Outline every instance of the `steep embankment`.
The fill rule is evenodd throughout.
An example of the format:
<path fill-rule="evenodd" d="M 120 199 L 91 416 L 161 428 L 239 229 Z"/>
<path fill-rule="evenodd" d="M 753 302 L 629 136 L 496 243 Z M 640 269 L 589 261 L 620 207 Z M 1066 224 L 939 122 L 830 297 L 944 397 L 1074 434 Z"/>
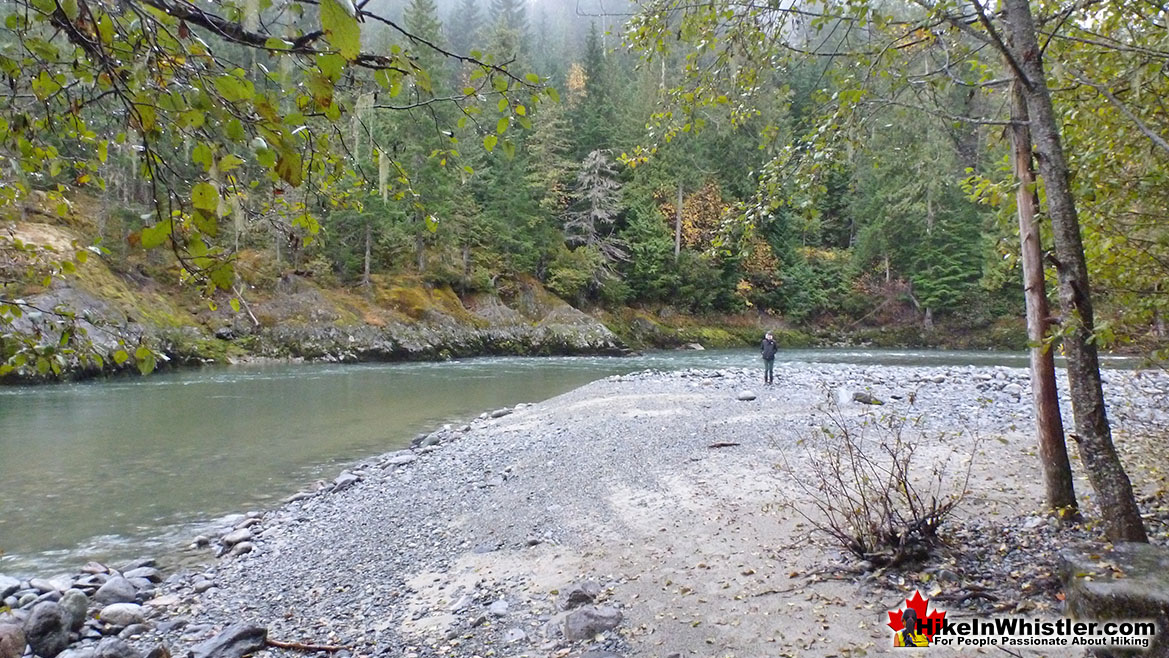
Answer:
<path fill-rule="evenodd" d="M 164 363 L 175 365 L 223 362 L 251 358 L 299 358 L 338 361 L 428 359 L 495 354 L 523 355 L 621 353 L 626 349 L 622 341 L 597 320 L 557 298 L 532 279 L 512 282 L 505 295 L 458 295 L 448 286 L 433 285 L 415 277 L 374 276 L 369 287 L 348 288 L 323 285 L 308 274 L 280 270 L 248 251 L 240 257 L 239 313 L 230 308 L 231 295 L 221 294 L 209 300 L 179 281 L 179 268 L 167 254 L 97 254 L 91 251 L 75 272 L 51 278 L 23 276 L 28 283 L 5 285 L 5 296 L 22 299 L 31 310 L 13 324 L 15 334 L 58 336 L 63 313 L 76 315 L 72 321 L 87 334 L 97 351 L 104 354 L 145 344 L 162 354 Z M 89 244 L 81 231 L 65 225 L 26 222 L 15 225 L 13 236 L 26 243 L 52 247 L 38 259 L 17 253 L 8 264 L 33 270 L 44 269 L 44 262 L 70 258 L 80 245 Z M 76 360 L 65 367 L 66 374 L 84 374 Z"/>

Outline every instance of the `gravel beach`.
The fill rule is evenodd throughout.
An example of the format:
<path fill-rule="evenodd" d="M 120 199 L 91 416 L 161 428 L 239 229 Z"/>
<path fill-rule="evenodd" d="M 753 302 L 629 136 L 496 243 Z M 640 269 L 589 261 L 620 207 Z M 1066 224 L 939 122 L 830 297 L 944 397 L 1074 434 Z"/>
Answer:
<path fill-rule="evenodd" d="M 148 624 L 125 637 L 144 650 L 161 642 L 176 656 L 240 620 L 267 627 L 270 639 L 341 647 L 344 656 L 471 657 L 859 656 L 884 653 L 891 642 L 886 613 L 917 587 L 943 598 L 981 575 L 966 557 L 931 563 L 917 572 L 876 576 L 856 573 L 838 550 L 809 534 L 806 469 L 830 399 L 851 423 L 893 414 L 910 420 L 908 431 L 925 437 L 916 457 L 924 470 L 940 464 L 959 480 L 969 467 L 969 489 L 954 522 L 996 565 L 1020 562 L 1018 609 L 1058 615 L 1049 566 L 1029 552 L 1033 538 L 1093 539 L 1091 494 L 1073 451 L 1078 490 L 1089 524 L 1065 532 L 1039 516 L 1042 488 L 1034 443 L 1027 372 L 1018 368 L 933 368 L 779 363 L 774 386 L 763 387 L 758 370 L 647 372 L 607 378 L 541 403 L 489 412 L 463 426 L 449 425 L 417 438 L 415 448 L 363 461 L 318 489 L 298 494 L 277 509 L 227 519 L 218 537 L 199 538 L 225 554 L 212 567 L 176 573 L 149 593 Z M 1129 455 L 1124 429 L 1169 424 L 1164 404 L 1169 378 L 1161 373 L 1107 371 L 1105 379 L 1119 446 Z M 980 603 L 977 597 L 952 597 L 954 615 Z M 307 655 L 301 651 L 270 648 L 259 655 Z M 1139 492 L 1158 486 L 1133 474 Z M 885 404 L 857 403 L 865 395 Z M 981 532 L 998 524 L 1009 530 Z"/>

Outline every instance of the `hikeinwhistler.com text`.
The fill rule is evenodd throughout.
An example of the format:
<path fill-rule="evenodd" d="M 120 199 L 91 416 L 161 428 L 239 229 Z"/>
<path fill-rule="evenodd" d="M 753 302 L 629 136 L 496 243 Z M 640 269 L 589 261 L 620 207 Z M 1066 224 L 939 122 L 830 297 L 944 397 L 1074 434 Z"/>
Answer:
<path fill-rule="evenodd" d="M 1036 619 L 1012 616 L 987 619 L 976 618 L 957 620 L 931 620 L 923 625 L 933 624 L 937 627 L 933 639 L 934 646 L 972 647 L 989 646 L 1039 647 L 1048 646 L 1115 647 L 1148 648 L 1158 633 L 1157 623 L 1144 620 L 1104 621 L 1078 621 L 1067 618 L 1053 619 Z"/>

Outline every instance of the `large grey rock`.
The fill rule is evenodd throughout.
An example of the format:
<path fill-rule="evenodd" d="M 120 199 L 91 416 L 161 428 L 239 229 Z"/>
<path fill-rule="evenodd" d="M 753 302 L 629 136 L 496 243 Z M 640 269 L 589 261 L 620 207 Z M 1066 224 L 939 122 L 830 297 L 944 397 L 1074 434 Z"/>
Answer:
<path fill-rule="evenodd" d="M 66 624 L 69 629 L 73 631 L 78 631 L 86 620 L 89 601 L 88 597 L 82 591 L 75 589 L 71 589 L 66 591 L 59 602 L 60 607 L 65 616 Z"/>
<path fill-rule="evenodd" d="M 26 644 L 26 639 L 23 630 L 18 626 L 14 624 L 0 624 L 0 658 L 19 658 L 23 655 Z"/>
<path fill-rule="evenodd" d="M 94 600 L 99 603 L 107 604 L 136 601 L 137 591 L 129 580 L 121 576 L 111 578 L 104 584 L 100 587 L 94 595 Z"/>
<path fill-rule="evenodd" d="M 60 654 L 59 653 L 57 658 L 94 658 L 95 652 L 95 647 L 91 646 L 85 646 L 83 647 L 75 645 Z"/>
<path fill-rule="evenodd" d="M 597 649 L 594 649 L 581 654 L 580 658 L 623 658 L 619 654 L 609 651 Z"/>
<path fill-rule="evenodd" d="M 42 594 L 57 591 L 57 589 L 49 580 L 37 578 L 35 578 L 29 581 L 29 586 L 33 589 Z"/>
<path fill-rule="evenodd" d="M 66 649 L 69 643 L 68 630 L 63 612 L 57 603 L 49 602 L 43 602 L 34 607 L 23 628 L 27 643 L 32 648 L 34 653 L 44 658 L 53 658 Z"/>
<path fill-rule="evenodd" d="M 101 622 L 114 626 L 121 627 L 129 626 L 133 624 L 142 623 L 145 619 L 142 607 L 133 603 L 114 603 L 103 608 L 99 614 L 99 618 Z"/>
<path fill-rule="evenodd" d="M 265 628 L 242 623 L 230 626 L 215 636 L 195 646 L 188 654 L 188 658 L 240 658 L 264 648 L 268 636 Z"/>
<path fill-rule="evenodd" d="M 502 617 L 508 614 L 509 606 L 505 599 L 499 599 L 491 604 L 488 608 L 489 615 L 490 614 L 497 617 Z"/>
<path fill-rule="evenodd" d="M 1066 597 L 1066 613 L 1075 618 L 1089 620 L 1154 620 L 1161 631 L 1153 640 L 1144 656 L 1169 657 L 1169 604 L 1169 548 L 1140 543 L 1119 543 L 1110 551 L 1067 551 L 1061 554 L 1061 569 Z M 1102 657 L 1139 655 L 1131 650 L 1097 650 L 1096 655 Z"/>
<path fill-rule="evenodd" d="M 348 471 L 344 471 L 335 478 L 333 485 L 333 490 L 338 492 L 348 488 L 361 480 L 360 476 Z"/>
<path fill-rule="evenodd" d="M 613 629 L 621 623 L 623 616 L 619 610 L 608 606 L 601 606 L 589 605 L 573 611 L 567 614 L 564 621 L 564 637 L 570 641 L 588 639 L 599 633 Z"/>
<path fill-rule="evenodd" d="M 0 601 L 14 594 L 21 589 L 21 581 L 15 578 L 0 573 Z"/>
<path fill-rule="evenodd" d="M 98 645 L 94 653 L 93 658 L 142 658 L 142 654 L 132 646 L 120 638 L 113 637 L 109 637 L 102 640 Z"/>

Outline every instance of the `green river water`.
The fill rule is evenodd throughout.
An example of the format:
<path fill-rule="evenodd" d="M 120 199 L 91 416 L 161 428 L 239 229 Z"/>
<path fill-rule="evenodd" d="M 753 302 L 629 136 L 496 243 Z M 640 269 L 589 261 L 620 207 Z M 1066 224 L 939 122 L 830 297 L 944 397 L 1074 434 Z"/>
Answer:
<path fill-rule="evenodd" d="M 74 570 L 88 559 L 113 560 L 171 552 L 224 514 L 271 506 L 317 478 L 332 478 L 348 463 L 407 446 L 414 435 L 445 422 L 458 422 L 503 405 L 543 400 L 605 376 L 650 368 L 723 367 L 758 365 L 757 353 L 747 350 L 660 352 L 634 357 L 488 358 L 436 363 L 358 364 L 291 364 L 224 367 L 65 385 L 0 388 L 0 573 L 49 575 Z M 1027 365 L 1024 354 L 859 350 L 802 350 L 780 352 L 779 361 L 934 365 Z"/>

